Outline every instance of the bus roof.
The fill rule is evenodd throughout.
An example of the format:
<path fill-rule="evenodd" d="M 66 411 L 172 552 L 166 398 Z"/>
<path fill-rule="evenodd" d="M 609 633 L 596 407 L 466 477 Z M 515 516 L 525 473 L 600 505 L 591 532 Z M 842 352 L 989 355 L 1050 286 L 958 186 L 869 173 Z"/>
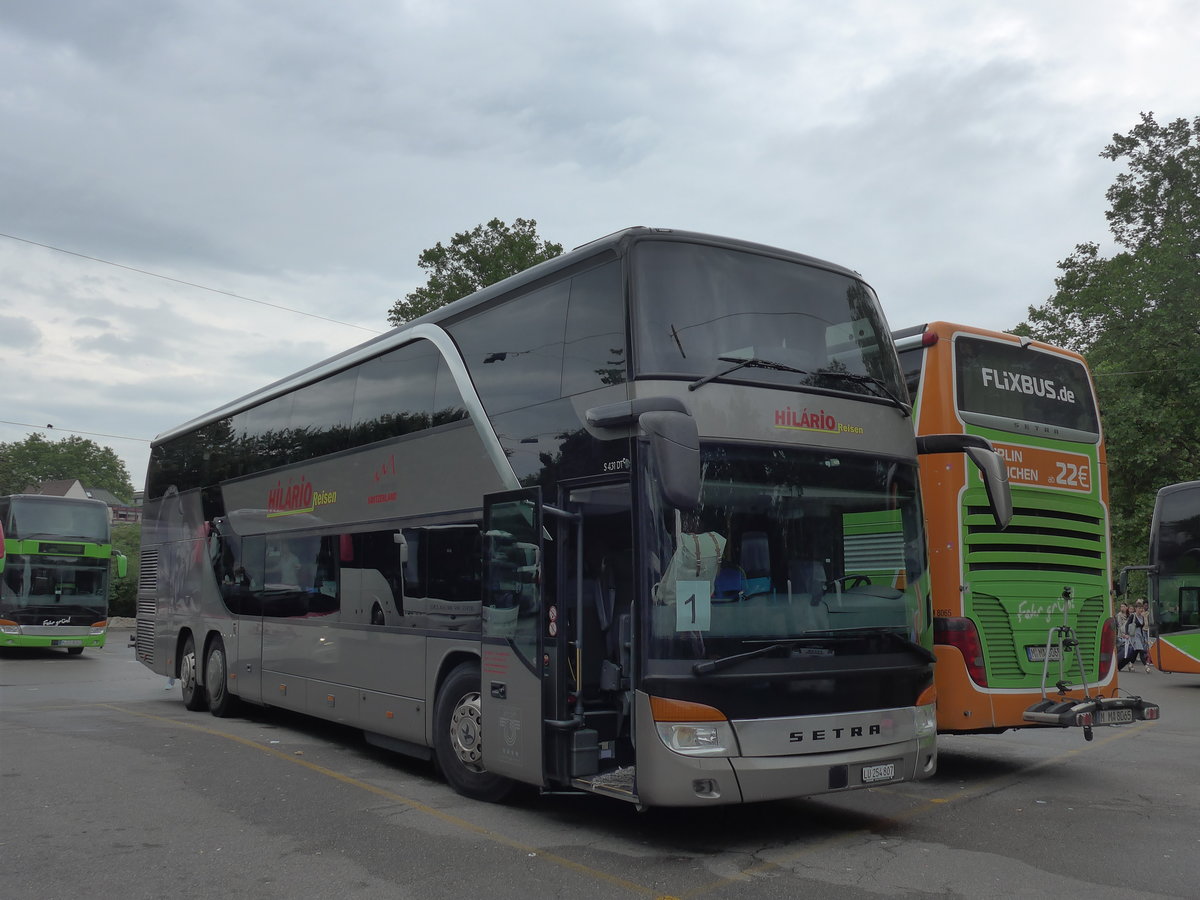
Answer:
<path fill-rule="evenodd" d="M 153 446 L 250 408 L 263 401 L 298 388 L 400 346 L 419 336 L 408 334 L 419 325 L 450 322 L 500 297 L 534 289 L 558 277 L 564 270 L 591 265 L 605 257 L 614 259 L 625 255 L 634 242 L 650 240 L 669 240 L 708 244 L 772 256 L 831 271 L 861 281 L 863 277 L 854 270 L 810 256 L 753 242 L 701 233 L 665 228 L 636 226 L 626 228 L 581 245 L 566 253 L 538 264 L 357 345 L 244 395 L 209 412 L 159 434 L 152 442 Z"/>
<path fill-rule="evenodd" d="M 1085 358 L 1076 351 L 1023 335 L 1019 335 L 1000 329 L 993 329 L 982 326 L 942 321 L 933 321 L 927 323 L 892 330 L 892 338 L 896 342 L 898 351 L 913 349 L 921 343 L 916 339 L 928 333 L 932 333 L 942 336 L 949 336 L 959 332 L 995 338 L 1008 339 L 1012 342 L 1037 349 L 1049 351 L 1085 362 Z"/>

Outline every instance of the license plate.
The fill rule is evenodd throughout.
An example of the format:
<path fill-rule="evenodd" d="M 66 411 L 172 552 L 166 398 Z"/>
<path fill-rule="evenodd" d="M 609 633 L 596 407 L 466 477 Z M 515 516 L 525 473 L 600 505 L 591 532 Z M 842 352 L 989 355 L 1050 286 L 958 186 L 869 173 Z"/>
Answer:
<path fill-rule="evenodd" d="M 1112 710 L 1099 710 L 1096 715 L 1096 721 L 1098 725 L 1115 724 L 1123 724 L 1132 723 L 1134 720 L 1133 710 L 1129 709 L 1114 709 Z"/>
<path fill-rule="evenodd" d="M 1044 662 L 1047 658 L 1047 648 L 1043 645 L 1026 646 L 1027 659 L 1032 662 Z M 1049 661 L 1057 661 L 1061 660 L 1061 647 L 1058 645 L 1052 645 L 1049 649 Z"/>
<path fill-rule="evenodd" d="M 895 779 L 895 772 L 896 768 L 895 763 L 865 766 L 862 768 L 862 783 L 870 783 Z"/>
<path fill-rule="evenodd" d="M 50 641 L 52 646 L 83 646 L 83 641 L 78 639 L 58 639 Z"/>

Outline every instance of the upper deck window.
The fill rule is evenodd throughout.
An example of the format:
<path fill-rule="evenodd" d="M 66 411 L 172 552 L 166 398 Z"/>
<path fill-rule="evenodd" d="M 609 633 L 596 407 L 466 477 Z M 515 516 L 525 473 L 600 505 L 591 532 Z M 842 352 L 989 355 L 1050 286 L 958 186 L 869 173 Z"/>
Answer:
<path fill-rule="evenodd" d="M 964 420 L 1000 430 L 1039 433 L 1094 442 L 1099 436 L 1099 425 L 1090 382 L 1084 365 L 1072 358 L 1004 341 L 985 340 L 959 335 L 955 340 L 956 395 L 959 412 Z"/>
<path fill-rule="evenodd" d="M 802 372 L 747 366 L 730 375 L 730 379 L 878 396 L 877 389 L 835 376 L 868 376 L 883 383 L 893 393 L 903 397 L 903 387 L 894 350 L 874 293 L 865 283 L 849 275 L 796 261 L 741 250 L 681 242 L 649 241 L 636 245 L 633 268 L 635 364 L 638 374 L 703 377 L 722 366 L 721 358 L 751 357 Z"/>

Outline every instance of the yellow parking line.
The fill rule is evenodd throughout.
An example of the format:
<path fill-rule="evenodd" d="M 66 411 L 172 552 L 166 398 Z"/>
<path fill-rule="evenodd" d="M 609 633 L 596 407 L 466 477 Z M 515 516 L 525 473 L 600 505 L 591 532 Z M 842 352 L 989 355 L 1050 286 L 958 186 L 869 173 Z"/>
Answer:
<path fill-rule="evenodd" d="M 109 704 L 98 704 L 128 715 L 141 717 L 227 739 L 400 804 L 487 839 L 629 892 L 662 900 L 688 900 L 740 882 L 746 878 L 780 869 L 804 857 L 828 848 L 860 839 L 860 830 L 827 838 L 804 846 L 775 860 L 760 862 L 739 871 L 736 875 L 724 877 L 677 895 L 664 895 L 651 888 L 582 864 L 532 845 L 527 845 L 417 801 L 249 739 L 218 730 L 168 717 L 140 712 Z M 1134 736 L 1149 726 L 1147 722 L 1128 729 L 1118 729 L 1088 744 L 1027 765 L 1016 771 L 984 780 L 945 796 L 921 799 L 920 803 L 908 811 L 886 817 L 888 824 L 911 820 L 950 803 L 956 803 L 988 793 L 1031 772 L 1062 763 L 1091 749 Z M 879 789 L 889 794 L 917 799 L 913 793 Z"/>
<path fill-rule="evenodd" d="M 153 720 L 174 726 L 180 726 L 209 735 L 226 739 L 267 754 L 281 760 L 301 766 L 316 773 L 398 803 L 454 826 L 515 850 L 534 855 L 538 858 L 613 886 L 622 888 L 633 893 L 657 898 L 661 896 L 658 891 L 533 846 L 522 843 L 412 799 L 341 773 L 255 741 L 215 729 L 167 717 L 137 711 L 109 704 L 98 704 L 125 714 Z"/>

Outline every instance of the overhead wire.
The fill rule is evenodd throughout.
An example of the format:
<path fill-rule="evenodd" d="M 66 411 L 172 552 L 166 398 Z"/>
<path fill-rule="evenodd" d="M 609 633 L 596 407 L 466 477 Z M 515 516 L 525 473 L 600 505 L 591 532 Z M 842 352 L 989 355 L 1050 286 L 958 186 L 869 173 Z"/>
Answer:
<path fill-rule="evenodd" d="M 0 232 L 0 237 L 132 272 L 244 301 L 303 316 L 380 335 L 379 330 L 243 295 L 152 271 L 10 234 Z M 0 419 L 0 423 L 38 430 L 49 430 L 74 434 L 150 443 L 150 439 L 144 438 L 57 427 L 51 424 L 43 426 Z"/>
<path fill-rule="evenodd" d="M 379 330 L 278 304 L 258 299 L 155 272 L 21 237 L 0 232 L 0 237 L 111 266 L 190 287 L 215 293 L 248 302 L 364 331 L 373 334 L 382 334 Z"/>
<path fill-rule="evenodd" d="M 102 433 L 57 427 L 52 424 L 48 424 L 43 426 L 7 420 L 0 420 L 0 424 L 17 426 L 41 431 L 46 430 L 74 434 L 105 437 L 115 439 L 135 441 L 145 443 L 151 443 L 150 439 L 130 436 Z"/>

